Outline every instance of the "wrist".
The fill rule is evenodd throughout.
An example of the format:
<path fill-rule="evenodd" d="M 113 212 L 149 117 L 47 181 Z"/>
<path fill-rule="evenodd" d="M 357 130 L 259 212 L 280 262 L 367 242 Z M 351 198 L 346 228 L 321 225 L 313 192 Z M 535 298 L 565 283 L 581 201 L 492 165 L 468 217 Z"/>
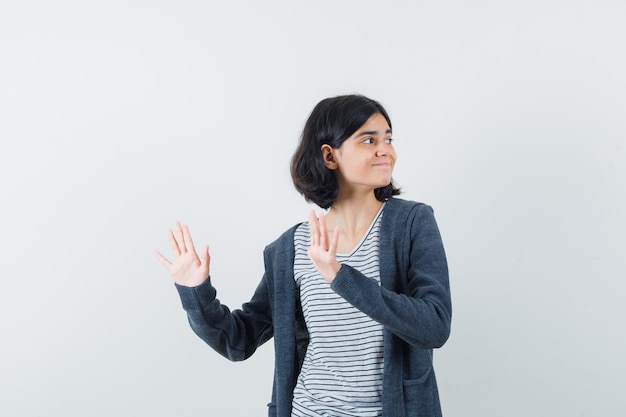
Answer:
<path fill-rule="evenodd" d="M 328 283 L 332 283 L 338 274 L 342 266 L 342 264 L 338 262 L 337 261 L 334 265 L 330 265 L 329 268 L 328 272 L 323 275 L 323 277 Z"/>

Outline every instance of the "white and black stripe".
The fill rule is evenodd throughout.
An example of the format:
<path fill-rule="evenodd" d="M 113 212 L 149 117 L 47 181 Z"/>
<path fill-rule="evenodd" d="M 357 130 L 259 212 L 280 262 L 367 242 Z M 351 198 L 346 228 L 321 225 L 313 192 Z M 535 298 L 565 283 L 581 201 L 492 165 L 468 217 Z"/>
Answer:
<path fill-rule="evenodd" d="M 294 273 L 300 292 L 303 311 L 310 338 L 309 344 L 294 393 L 292 417 L 338 416 L 353 417 L 381 416 L 381 399 L 383 368 L 383 328 L 334 292 L 318 273 L 307 255 L 310 239 L 309 223 L 303 223 L 296 231 L 294 239 L 295 250 Z M 351 266 L 368 277 L 379 282 L 379 241 L 381 209 L 362 240 L 350 254 L 337 254 L 338 261 Z"/>

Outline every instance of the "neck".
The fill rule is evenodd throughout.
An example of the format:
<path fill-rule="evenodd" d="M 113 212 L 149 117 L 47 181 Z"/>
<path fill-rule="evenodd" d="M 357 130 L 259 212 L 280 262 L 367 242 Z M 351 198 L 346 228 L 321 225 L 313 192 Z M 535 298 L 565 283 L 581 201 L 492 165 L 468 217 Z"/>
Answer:
<path fill-rule="evenodd" d="M 335 227 L 339 227 L 342 234 L 344 234 L 349 238 L 359 238 L 369 226 L 380 209 L 383 203 L 377 200 L 373 192 L 366 195 L 356 196 L 349 198 L 338 198 L 331 206 L 326 217 L 331 230 Z"/>

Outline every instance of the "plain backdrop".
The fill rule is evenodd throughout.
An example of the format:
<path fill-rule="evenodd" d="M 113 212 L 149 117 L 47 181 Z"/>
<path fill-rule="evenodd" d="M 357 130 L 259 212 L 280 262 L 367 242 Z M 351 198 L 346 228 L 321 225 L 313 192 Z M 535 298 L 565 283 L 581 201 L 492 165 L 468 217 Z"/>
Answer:
<path fill-rule="evenodd" d="M 288 163 L 309 112 L 321 98 L 359 92 L 382 102 L 392 117 L 398 161 L 394 176 L 407 198 L 433 205 L 449 258 L 454 313 L 451 339 L 434 354 L 444 413 L 447 417 L 539 417 L 625 416 L 626 218 L 626 4 L 623 0 L 425 1 L 137 1 L 0 1 L 0 282 L 0 416 L 264 416 L 271 393 L 274 347 L 268 342 L 248 361 L 231 364 L 193 335 L 168 272 L 153 257 L 157 249 L 171 256 L 165 232 L 177 219 L 190 225 L 197 246 L 210 244 L 214 282 L 221 301 L 234 308 L 249 299 L 263 272 L 262 249 L 294 223 L 304 220 L 310 208 L 291 186 Z"/>

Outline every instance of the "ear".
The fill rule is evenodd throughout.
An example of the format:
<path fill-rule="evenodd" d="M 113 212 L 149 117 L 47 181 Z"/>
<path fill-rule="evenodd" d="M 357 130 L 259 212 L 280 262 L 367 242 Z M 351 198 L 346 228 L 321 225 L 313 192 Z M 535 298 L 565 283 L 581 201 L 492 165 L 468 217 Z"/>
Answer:
<path fill-rule="evenodd" d="M 324 144 L 321 148 L 322 158 L 325 166 L 331 170 L 336 170 L 338 166 L 335 156 L 335 150 L 329 144 Z"/>

